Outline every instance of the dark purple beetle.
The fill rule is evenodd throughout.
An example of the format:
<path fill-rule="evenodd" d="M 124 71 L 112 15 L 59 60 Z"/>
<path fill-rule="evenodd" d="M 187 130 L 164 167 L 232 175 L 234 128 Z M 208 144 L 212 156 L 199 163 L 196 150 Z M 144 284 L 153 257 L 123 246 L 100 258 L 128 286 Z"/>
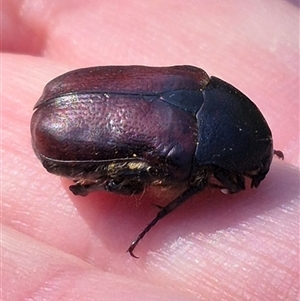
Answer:
<path fill-rule="evenodd" d="M 257 187 L 267 174 L 274 153 L 283 159 L 282 151 L 273 151 L 272 135 L 265 119 L 253 102 L 234 87 L 218 78 L 209 76 L 201 69 L 190 66 L 156 67 L 134 66 L 107 66 L 75 70 L 59 76 L 47 84 L 41 97 L 34 107 L 35 111 L 31 121 L 32 142 L 35 153 L 49 172 L 72 179 L 76 183 L 69 188 L 76 195 L 84 196 L 95 190 L 105 190 L 121 194 L 137 194 L 143 192 L 146 186 L 151 185 L 170 187 L 184 184 L 185 190 L 180 196 L 159 211 L 156 217 L 138 236 L 129 247 L 128 252 L 135 257 L 133 251 L 138 243 L 157 222 L 193 195 L 218 180 L 219 186 L 233 193 L 245 189 L 245 176 L 251 179 L 251 187 Z"/>

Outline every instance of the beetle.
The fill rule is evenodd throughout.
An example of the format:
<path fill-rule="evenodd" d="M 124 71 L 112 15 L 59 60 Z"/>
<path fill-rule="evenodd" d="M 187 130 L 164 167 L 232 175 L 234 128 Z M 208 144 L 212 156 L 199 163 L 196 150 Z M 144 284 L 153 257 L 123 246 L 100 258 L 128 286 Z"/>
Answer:
<path fill-rule="evenodd" d="M 125 195 L 141 194 L 147 186 L 173 187 L 179 185 L 184 185 L 184 191 L 179 197 L 160 209 L 157 215 L 144 230 L 140 233 L 127 250 L 133 257 L 137 257 L 133 252 L 138 243 L 156 223 L 192 196 L 210 185 L 215 185 L 233 194 L 245 189 L 245 177 L 251 178 L 251 187 L 257 187 L 267 174 L 274 154 L 283 159 L 282 151 L 274 151 L 271 131 L 264 117 L 255 104 L 246 96 L 232 85 L 214 76 L 209 77 L 204 70 L 191 66 L 154 67 L 138 66 L 103 66 L 74 70 L 57 77 L 46 85 L 42 95 L 35 106 L 31 122 L 32 145 L 36 155 L 48 172 L 72 179 L 75 183 L 69 187 L 73 194 L 84 196 L 93 191 L 104 190 Z"/>

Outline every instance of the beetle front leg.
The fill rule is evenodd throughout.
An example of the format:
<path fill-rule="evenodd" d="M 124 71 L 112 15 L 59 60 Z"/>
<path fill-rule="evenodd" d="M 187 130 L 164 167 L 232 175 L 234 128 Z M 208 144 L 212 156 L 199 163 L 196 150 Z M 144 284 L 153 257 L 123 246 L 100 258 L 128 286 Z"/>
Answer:
<path fill-rule="evenodd" d="M 217 169 L 214 173 L 214 177 L 224 185 L 225 187 L 229 192 L 230 193 L 236 193 L 240 191 L 245 189 L 245 181 L 244 176 L 222 169 Z"/>

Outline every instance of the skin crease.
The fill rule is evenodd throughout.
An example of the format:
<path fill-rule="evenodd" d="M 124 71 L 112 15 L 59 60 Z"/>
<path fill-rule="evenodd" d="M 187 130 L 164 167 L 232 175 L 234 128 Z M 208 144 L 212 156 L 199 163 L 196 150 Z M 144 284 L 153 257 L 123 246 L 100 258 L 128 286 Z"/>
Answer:
<path fill-rule="evenodd" d="M 299 9 L 295 1 L 234 1 L 201 1 L 173 1 L 171 6 L 165 1 L 122 1 L 123 9 L 119 1 L 30 1 L 9 1 L 2 3 L 2 76 L 2 150 L 2 245 L 1 249 L 2 281 L 2 300 L 277 300 L 296 300 L 299 293 L 299 89 L 298 17 Z M 224 79 L 248 95 L 262 111 L 272 129 L 275 147 L 285 152 L 285 162 L 275 158 L 269 173 L 258 189 L 248 189 L 235 195 L 224 195 L 218 190 L 209 188 L 194 197 L 154 227 L 138 246 L 135 252 L 141 258 L 133 259 L 125 252 L 130 243 L 155 215 L 158 209 L 152 204 L 165 204 L 173 197 L 169 191 L 160 198 L 154 192 L 147 192 L 141 197 L 122 197 L 104 192 L 94 193 L 84 198 L 74 196 L 68 191 L 69 181 L 47 173 L 36 158 L 31 148 L 29 126 L 33 107 L 46 83 L 54 77 L 75 68 L 99 65 L 115 65 L 119 64 L 163 65 L 190 64 L 202 68 L 210 74 Z"/>

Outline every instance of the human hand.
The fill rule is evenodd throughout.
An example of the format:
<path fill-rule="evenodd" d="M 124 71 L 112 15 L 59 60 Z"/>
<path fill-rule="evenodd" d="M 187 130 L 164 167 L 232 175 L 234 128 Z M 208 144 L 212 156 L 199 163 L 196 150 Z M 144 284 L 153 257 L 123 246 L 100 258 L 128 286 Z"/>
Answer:
<path fill-rule="evenodd" d="M 298 291 L 299 196 L 299 83 L 297 31 L 293 28 L 297 25 L 299 7 L 283 1 L 220 2 L 202 1 L 173 1 L 171 6 L 168 1 L 142 2 L 122 1 L 122 5 L 116 1 L 99 2 L 95 1 L 10 1 L 3 3 L 3 22 L 2 89 L 2 286 L 3 300 L 35 299 L 56 300 L 195 300 L 296 300 Z M 131 64 L 163 66 L 181 64 L 192 64 L 234 85 L 256 103 L 266 118 L 273 132 L 274 147 L 286 153 L 284 163 L 275 157 L 269 173 L 258 189 L 248 189 L 235 195 L 223 195 L 219 190 L 207 189 L 188 201 L 152 229 L 135 251 L 139 259 L 133 259 L 125 251 L 134 238 L 155 215 L 157 210 L 153 205 L 162 201 L 149 194 L 139 197 L 122 197 L 102 192 L 91 194 L 85 198 L 73 196 L 68 190 L 70 182 L 48 174 L 43 168 L 31 149 L 29 126 L 33 107 L 46 83 L 57 75 L 76 68 L 98 65 L 126 65 Z"/>

